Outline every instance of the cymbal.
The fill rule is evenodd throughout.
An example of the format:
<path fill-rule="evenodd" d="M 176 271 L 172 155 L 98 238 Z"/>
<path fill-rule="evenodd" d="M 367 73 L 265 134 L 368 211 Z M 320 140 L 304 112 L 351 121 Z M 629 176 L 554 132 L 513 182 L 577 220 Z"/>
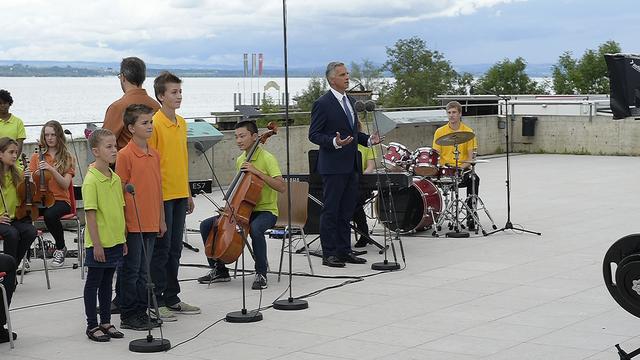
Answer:
<path fill-rule="evenodd" d="M 474 138 L 475 134 L 469 131 L 461 131 L 457 132 L 454 132 L 440 137 L 435 141 L 437 145 L 444 146 L 450 146 L 459 144 L 464 143 Z"/>
<path fill-rule="evenodd" d="M 477 159 L 473 160 L 463 160 L 459 162 L 464 163 L 466 163 L 476 165 L 474 164 L 481 163 L 488 163 L 491 161 L 489 160 L 480 159 Z"/>

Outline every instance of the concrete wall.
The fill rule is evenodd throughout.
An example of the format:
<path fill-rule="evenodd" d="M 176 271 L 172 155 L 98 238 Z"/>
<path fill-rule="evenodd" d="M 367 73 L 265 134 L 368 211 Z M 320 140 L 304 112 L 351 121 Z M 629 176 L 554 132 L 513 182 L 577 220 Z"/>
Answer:
<path fill-rule="evenodd" d="M 539 116 L 536 123 L 534 136 L 522 136 L 522 116 L 516 116 L 515 121 L 511 121 L 513 131 L 512 137 L 514 151 L 556 153 L 570 153 L 600 155 L 631 155 L 636 156 L 640 155 L 640 121 L 630 118 L 619 120 L 614 120 L 609 116 L 593 116 L 590 121 L 589 116 Z"/>
<path fill-rule="evenodd" d="M 640 122 L 631 118 L 613 121 L 609 116 L 552 116 L 543 115 L 538 117 L 535 129 L 535 136 L 522 137 L 522 116 L 517 116 L 509 124 L 513 152 L 577 153 L 604 155 L 640 155 Z M 505 131 L 497 126 L 505 117 L 489 116 L 465 117 L 464 122 L 475 130 L 478 141 L 480 155 L 496 154 L 505 151 Z M 235 173 L 235 162 L 239 152 L 234 137 L 233 131 L 223 131 L 224 139 L 207 152 L 219 180 L 224 186 L 230 182 Z M 431 147 L 435 130 L 446 121 L 412 126 L 402 126 L 393 130 L 385 136 L 384 143 L 398 142 L 413 150 L 419 147 Z M 318 147 L 309 142 L 307 136 L 309 126 L 291 126 L 290 131 L 290 173 L 308 173 L 308 151 Z M 278 158 L 282 172 L 286 174 L 286 128 L 281 128 L 277 134 L 268 139 L 264 147 Z M 204 156 L 196 152 L 192 145 L 189 146 L 190 179 L 209 179 L 213 177 Z M 82 138 L 74 140 L 81 165 L 87 163 L 87 140 Z M 36 145 L 27 143 L 24 148 L 24 153 L 31 154 Z M 80 184 L 81 180 L 78 172 L 73 183 Z M 86 173 L 86 165 L 82 170 Z"/>

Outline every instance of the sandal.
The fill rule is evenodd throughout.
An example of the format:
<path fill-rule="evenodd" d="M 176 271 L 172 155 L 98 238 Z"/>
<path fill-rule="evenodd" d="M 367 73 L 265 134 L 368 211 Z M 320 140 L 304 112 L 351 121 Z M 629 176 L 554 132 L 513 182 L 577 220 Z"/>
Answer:
<path fill-rule="evenodd" d="M 122 338 L 124 337 L 124 333 L 123 333 L 116 329 L 117 328 L 113 325 L 106 326 L 100 325 L 100 329 L 111 338 Z"/>
<path fill-rule="evenodd" d="M 100 326 L 94 327 L 96 328 L 86 330 L 86 334 L 90 340 L 98 342 L 106 342 L 110 341 L 110 337 Z M 99 331 L 103 333 L 101 335 L 97 335 L 95 334 Z"/>

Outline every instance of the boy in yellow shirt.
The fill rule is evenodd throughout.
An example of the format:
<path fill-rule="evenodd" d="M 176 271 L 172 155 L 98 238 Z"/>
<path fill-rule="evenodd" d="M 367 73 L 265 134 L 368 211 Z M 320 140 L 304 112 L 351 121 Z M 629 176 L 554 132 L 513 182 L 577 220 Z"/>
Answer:
<path fill-rule="evenodd" d="M 194 208 L 194 203 L 190 193 L 188 173 L 187 128 L 185 120 L 175 112 L 180 107 L 182 99 L 181 79 L 171 73 L 164 71 L 154 81 L 155 96 L 161 104 L 161 108 L 153 116 L 153 134 L 147 143 L 159 153 L 166 231 L 162 239 L 156 242 L 151 263 L 151 274 L 154 284 L 161 318 L 165 321 L 177 321 L 174 313 L 189 314 L 200 314 L 200 308 L 186 303 L 179 298 L 180 288 L 178 280 L 178 273 L 181 254 L 183 246 L 182 240 L 186 215 L 192 213 Z"/>

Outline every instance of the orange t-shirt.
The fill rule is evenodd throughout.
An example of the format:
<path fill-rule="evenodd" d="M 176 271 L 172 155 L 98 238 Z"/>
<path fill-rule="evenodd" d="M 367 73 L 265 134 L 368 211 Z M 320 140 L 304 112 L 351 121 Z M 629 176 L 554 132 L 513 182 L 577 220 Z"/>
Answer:
<path fill-rule="evenodd" d="M 70 204 L 70 197 L 69 188 L 62 188 L 55 179 L 52 174 L 52 176 L 47 185 L 49 189 L 54 195 L 55 201 L 64 201 Z M 29 168 L 32 173 L 33 180 L 37 187 L 39 185 L 39 179 L 40 177 L 38 169 L 39 159 L 39 153 L 34 153 L 31 157 L 29 164 Z M 44 160 L 55 168 L 55 160 L 49 153 L 45 152 L 44 156 Z M 71 174 L 72 178 L 75 174 L 74 164 L 73 161 L 71 165 L 62 175 Z"/>
<path fill-rule="evenodd" d="M 103 128 L 106 128 L 110 130 L 115 134 L 117 141 L 117 148 L 121 149 L 127 145 L 132 136 L 128 129 L 124 125 L 123 115 L 126 109 L 129 105 L 136 104 L 143 104 L 149 106 L 155 113 L 160 107 L 157 101 L 147 95 L 146 89 L 138 88 L 128 90 L 120 99 L 119 99 L 110 105 L 106 111 L 103 124 Z"/>
<path fill-rule="evenodd" d="M 163 204 L 161 175 L 160 168 L 160 156 L 158 152 L 149 146 L 147 153 L 131 140 L 127 145 L 118 152 L 116 163 L 116 172 L 121 179 L 123 185 L 130 184 L 135 186 L 135 205 L 132 195 L 128 193 L 124 193 L 126 226 L 128 232 L 160 232 L 160 208 Z M 135 209 L 137 203 L 140 226 L 138 226 L 138 221 Z"/>

